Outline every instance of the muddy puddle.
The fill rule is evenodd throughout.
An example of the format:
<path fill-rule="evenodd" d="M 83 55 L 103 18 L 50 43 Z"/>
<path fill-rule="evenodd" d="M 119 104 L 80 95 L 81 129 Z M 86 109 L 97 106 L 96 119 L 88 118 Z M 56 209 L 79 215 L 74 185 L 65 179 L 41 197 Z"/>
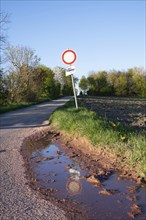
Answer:
<path fill-rule="evenodd" d="M 52 142 L 48 142 L 48 139 L 44 139 L 32 144 L 31 142 L 27 143 L 27 148 L 25 144 L 25 152 L 23 152 L 24 158 L 27 162 L 27 174 L 30 180 L 30 184 L 34 189 L 39 190 L 44 194 L 47 199 L 55 198 L 59 205 L 60 200 L 62 204 L 65 208 L 69 205 L 75 204 L 78 209 L 77 213 L 81 210 L 86 210 L 87 215 L 84 219 L 105 220 L 119 220 L 117 219 L 127 220 L 132 218 L 142 220 L 146 219 L 146 185 L 141 186 L 130 180 L 121 178 L 119 173 L 111 171 L 103 172 L 94 165 L 96 164 L 91 165 L 92 169 L 90 169 L 90 166 L 86 166 L 86 161 L 82 161 L 80 155 L 76 154 L 72 148 L 68 153 L 63 149 L 61 145 Z M 69 210 L 68 215 L 68 219 L 82 219 L 77 217 L 77 215 L 71 215 L 75 217 L 69 218 Z M 76 208 L 71 211 L 76 212 Z"/>

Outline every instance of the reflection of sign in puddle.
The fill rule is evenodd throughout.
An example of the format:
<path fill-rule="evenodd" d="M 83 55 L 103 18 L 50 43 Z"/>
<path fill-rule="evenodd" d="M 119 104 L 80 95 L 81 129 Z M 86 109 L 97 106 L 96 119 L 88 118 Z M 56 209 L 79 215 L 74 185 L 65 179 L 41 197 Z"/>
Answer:
<path fill-rule="evenodd" d="M 66 187 L 67 191 L 72 195 L 75 195 L 81 192 L 82 188 L 82 185 L 79 180 L 80 176 L 80 172 L 76 170 L 72 169 L 69 169 L 70 177 L 67 182 Z"/>

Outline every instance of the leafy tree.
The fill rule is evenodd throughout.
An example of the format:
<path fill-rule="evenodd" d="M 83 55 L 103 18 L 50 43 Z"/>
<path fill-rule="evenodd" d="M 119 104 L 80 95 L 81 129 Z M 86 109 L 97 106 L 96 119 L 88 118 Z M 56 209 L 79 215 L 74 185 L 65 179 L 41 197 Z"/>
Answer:
<path fill-rule="evenodd" d="M 108 75 L 106 71 L 99 71 L 96 75 L 97 92 L 97 94 L 106 95 L 111 93 L 111 87 L 109 83 L 108 84 L 107 75 Z"/>
<path fill-rule="evenodd" d="M 42 73 L 45 75 L 43 82 L 43 93 L 45 97 L 49 98 L 53 99 L 51 98 L 56 98 L 60 96 L 61 84 L 57 81 L 55 80 L 54 73 L 51 69 L 45 66 L 41 66 L 40 68 Z"/>
<path fill-rule="evenodd" d="M 137 96 L 139 96 L 146 97 L 146 76 L 138 74 L 134 74 L 132 78 L 134 85 L 135 83 L 135 87 L 134 91 Z"/>
<path fill-rule="evenodd" d="M 62 90 L 62 95 L 64 96 L 68 96 L 73 95 L 72 81 L 71 76 L 68 76 L 66 77 L 64 72 L 64 81 L 65 83 Z"/>
<path fill-rule="evenodd" d="M 7 81 L 8 95 L 8 99 L 9 103 L 13 103 L 13 102 L 17 103 L 21 101 L 21 97 L 19 89 L 19 79 L 18 74 L 11 72 L 7 77 Z"/>
<path fill-rule="evenodd" d="M 136 85 L 133 79 L 133 78 L 135 74 L 135 73 L 134 69 L 128 69 L 128 71 L 126 73 L 127 87 L 127 96 L 128 96 L 136 95 L 137 91 L 136 93 Z"/>
<path fill-rule="evenodd" d="M 127 72 L 113 71 L 108 74 L 108 80 L 111 85 L 113 89 L 113 94 L 121 96 L 134 96 L 132 95 L 139 96 L 145 96 L 146 80 L 145 82 L 146 78 L 144 72 L 141 68 L 131 68 L 133 69 L 128 69 L 128 71 Z"/>
<path fill-rule="evenodd" d="M 87 79 L 88 81 L 89 88 L 88 95 L 96 95 L 97 92 L 96 91 L 97 85 L 95 77 L 95 74 L 90 74 L 92 75 L 89 75 Z"/>
<path fill-rule="evenodd" d="M 106 71 L 100 71 L 98 72 L 93 74 L 88 77 L 89 86 L 89 90 L 88 94 L 95 95 L 104 95 L 111 94 L 112 90 L 111 84 L 109 83 L 107 77 L 108 79 L 108 75 Z"/>
<path fill-rule="evenodd" d="M 22 69 L 20 73 L 16 72 L 9 72 L 8 76 L 7 77 L 7 85 L 9 93 L 9 98 L 10 102 L 14 102 L 18 103 L 22 101 L 36 101 L 38 97 L 37 94 L 36 82 L 35 82 L 34 78 L 34 74 L 33 70 L 31 71 L 26 68 L 24 68 L 24 72 L 23 73 Z"/>
<path fill-rule="evenodd" d="M 7 60 L 10 65 L 8 73 L 9 73 L 7 80 L 9 94 L 10 102 L 32 101 L 34 101 L 38 99 L 38 92 L 37 94 L 38 89 L 34 79 L 35 79 L 35 75 L 34 70 L 38 65 L 40 60 L 35 53 L 36 52 L 32 49 L 24 46 L 8 46 L 5 53 L 6 54 Z"/>
<path fill-rule="evenodd" d="M 127 83 L 126 74 L 123 72 L 117 71 L 119 72 L 113 72 L 109 74 L 108 79 L 110 83 L 113 88 L 114 92 L 115 95 L 120 96 L 125 96 L 127 93 Z"/>
<path fill-rule="evenodd" d="M 79 85 L 79 86 L 82 91 L 83 89 L 84 95 L 88 89 L 88 81 L 85 76 L 82 76 L 80 80 Z"/>
<path fill-rule="evenodd" d="M 0 105 L 2 105 L 7 103 L 7 98 L 8 92 L 7 87 L 6 80 L 3 73 L 3 70 L 0 70 Z"/>

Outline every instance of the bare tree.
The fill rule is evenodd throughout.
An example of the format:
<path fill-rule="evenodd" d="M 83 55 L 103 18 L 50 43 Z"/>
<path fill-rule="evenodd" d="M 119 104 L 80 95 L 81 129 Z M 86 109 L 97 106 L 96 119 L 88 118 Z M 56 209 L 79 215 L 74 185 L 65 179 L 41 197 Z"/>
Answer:
<path fill-rule="evenodd" d="M 1 45 L 0 43 L 0 47 L 1 49 L 4 43 L 5 45 L 7 41 L 7 37 L 5 33 L 5 32 L 7 28 L 6 24 L 7 25 L 10 21 L 9 20 L 9 14 L 2 12 L 0 12 L 0 31 L 1 29 L 0 34 L 0 41 Z"/>
<path fill-rule="evenodd" d="M 15 72 L 18 73 L 22 72 L 22 70 L 30 69 L 34 68 L 39 64 L 40 58 L 37 57 L 37 55 L 35 55 L 35 51 L 32 49 L 28 47 L 24 46 L 8 46 L 5 53 L 7 58 L 7 60 L 10 64 L 11 69 Z"/>
<path fill-rule="evenodd" d="M 9 14 L 4 12 L 0 12 L 0 64 L 2 64 L 5 60 L 4 56 L 3 51 L 5 48 L 7 44 L 7 37 L 6 32 L 7 26 L 10 21 L 9 20 Z"/>

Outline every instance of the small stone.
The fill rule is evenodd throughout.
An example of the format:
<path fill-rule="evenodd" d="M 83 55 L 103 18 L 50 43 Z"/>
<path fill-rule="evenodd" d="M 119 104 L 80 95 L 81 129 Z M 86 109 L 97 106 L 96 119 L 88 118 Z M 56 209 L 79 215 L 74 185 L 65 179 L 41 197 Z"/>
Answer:
<path fill-rule="evenodd" d="M 104 195 L 108 195 L 109 196 L 113 194 L 109 191 L 111 190 L 107 190 L 106 189 L 102 190 L 98 193 Z"/>
<path fill-rule="evenodd" d="M 135 186 L 128 186 L 129 190 L 128 189 L 128 193 L 132 194 L 137 193 L 137 187 Z"/>
<path fill-rule="evenodd" d="M 100 181 L 93 176 L 89 176 L 91 177 L 87 178 L 87 182 L 89 182 L 95 184 L 100 184 Z"/>
<path fill-rule="evenodd" d="M 64 166 L 68 169 L 72 168 L 72 166 L 68 164 L 64 164 Z"/>
<path fill-rule="evenodd" d="M 140 206 L 136 205 L 138 204 L 135 204 L 131 205 L 130 209 L 131 207 L 131 212 L 135 215 L 137 215 L 142 214 L 142 210 L 141 210 Z"/>
<path fill-rule="evenodd" d="M 137 200 L 136 196 L 129 196 L 126 198 L 130 201 L 136 201 Z"/>
<path fill-rule="evenodd" d="M 96 188 L 100 188 L 101 186 L 101 184 L 94 184 L 93 186 Z"/>
<path fill-rule="evenodd" d="M 61 155 L 61 152 L 57 150 L 55 153 L 58 157 L 59 156 Z"/>
<path fill-rule="evenodd" d="M 128 212 L 128 216 L 132 218 L 135 218 L 134 214 L 130 212 Z"/>
<path fill-rule="evenodd" d="M 45 160 L 43 161 L 50 160 L 54 159 L 54 157 L 46 157 L 42 159 Z"/>

